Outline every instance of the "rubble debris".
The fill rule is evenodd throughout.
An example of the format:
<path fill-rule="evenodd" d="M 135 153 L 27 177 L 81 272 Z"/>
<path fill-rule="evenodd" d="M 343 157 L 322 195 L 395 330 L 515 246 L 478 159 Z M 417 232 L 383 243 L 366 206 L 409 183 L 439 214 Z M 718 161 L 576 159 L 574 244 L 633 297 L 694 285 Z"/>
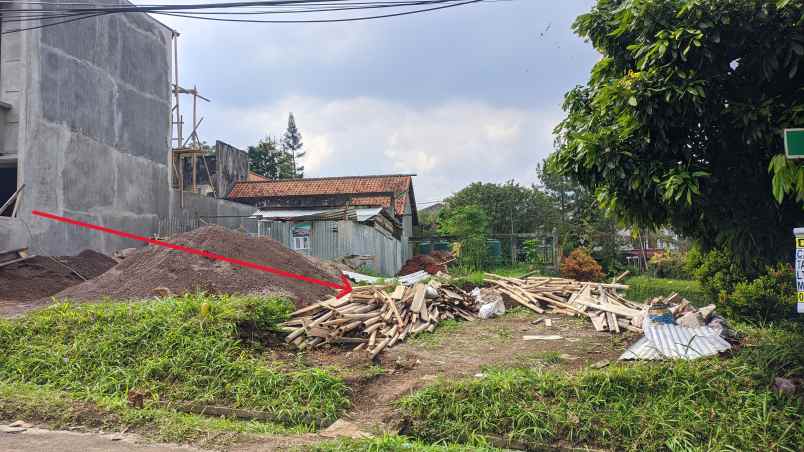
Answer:
<path fill-rule="evenodd" d="M 150 246 L 138 250 L 109 271 L 95 278 L 55 294 L 56 299 L 90 301 L 111 298 L 118 300 L 134 300 L 154 297 L 154 288 L 164 288 L 177 295 L 201 291 L 220 294 L 252 294 L 289 296 L 299 308 L 308 305 L 336 293 L 333 289 L 318 285 L 302 283 L 288 278 L 162 247 Z M 338 282 L 337 278 L 311 263 L 308 259 L 267 237 L 254 237 L 219 226 L 206 226 L 173 237 L 170 243 L 205 250 L 219 255 L 236 257 L 241 260 L 264 264 L 313 278 Z"/>
<path fill-rule="evenodd" d="M 727 340 L 732 334 L 721 317 L 714 314 L 714 306 L 707 306 L 699 310 L 675 292 L 664 298 L 656 298 L 647 303 L 637 303 L 626 299 L 616 292 L 629 286 L 615 283 L 606 284 L 547 277 L 510 278 L 486 273 L 486 280 L 495 286 L 512 300 L 538 313 L 553 312 L 573 316 L 587 316 L 596 330 L 617 333 L 627 331 L 646 334 L 622 355 L 619 359 L 694 359 L 719 353 L 732 348 Z"/>
<path fill-rule="evenodd" d="M 779 377 L 774 377 L 773 390 L 777 392 L 782 395 L 791 396 L 795 394 L 797 389 L 797 385 L 795 381 L 790 379 Z"/>
<path fill-rule="evenodd" d="M 432 281 L 428 284 L 418 283 L 412 287 L 377 285 L 355 287 L 351 293 L 339 299 L 333 297 L 326 300 L 298 310 L 291 314 L 291 319 L 281 325 L 288 334 L 286 341 L 294 344 L 300 349 L 312 348 L 328 344 L 352 344 L 352 351 L 366 350 L 373 359 L 385 348 L 389 348 L 411 336 L 424 331 L 432 332 L 440 321 L 448 319 L 476 320 L 477 305 L 473 299 L 459 288 Z M 427 289 L 435 291 L 436 296 L 431 298 L 426 297 Z M 385 290 L 393 288 L 391 294 Z"/>
<path fill-rule="evenodd" d="M 435 250 L 428 254 L 423 254 L 414 256 L 404 263 L 397 275 L 405 275 L 421 271 L 425 271 L 430 274 L 434 275 L 440 272 L 446 272 L 448 263 L 455 261 L 455 257 L 448 251 Z"/>
<path fill-rule="evenodd" d="M 479 306 L 478 317 L 482 319 L 487 319 L 498 316 L 503 315 L 506 311 L 502 296 L 497 290 L 490 288 L 476 288 L 469 294 L 474 297 Z"/>
<path fill-rule="evenodd" d="M 370 437 L 374 436 L 361 430 L 356 424 L 342 419 L 338 419 L 331 425 L 319 433 L 320 436 L 328 438 L 346 437 L 356 439 L 370 438 Z"/>

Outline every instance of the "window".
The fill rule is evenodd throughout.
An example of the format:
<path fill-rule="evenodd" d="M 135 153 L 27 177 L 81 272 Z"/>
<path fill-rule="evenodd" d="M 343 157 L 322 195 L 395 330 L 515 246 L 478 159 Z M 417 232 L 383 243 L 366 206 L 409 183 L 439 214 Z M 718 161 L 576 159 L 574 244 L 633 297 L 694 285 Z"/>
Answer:
<path fill-rule="evenodd" d="M 17 189 L 17 169 L 16 165 L 11 167 L 0 167 L 0 207 L 8 201 Z M 4 212 L 0 212 L 0 215 L 5 216 L 10 216 L 13 211 L 15 203 L 11 203 L 5 210 Z"/>
<path fill-rule="evenodd" d="M 309 250 L 309 237 L 294 237 L 293 240 L 293 249 L 296 250 Z"/>
<path fill-rule="evenodd" d="M 310 242 L 311 224 L 307 221 L 302 223 L 294 223 L 292 227 L 292 249 L 300 252 L 303 254 L 309 254 Z"/>

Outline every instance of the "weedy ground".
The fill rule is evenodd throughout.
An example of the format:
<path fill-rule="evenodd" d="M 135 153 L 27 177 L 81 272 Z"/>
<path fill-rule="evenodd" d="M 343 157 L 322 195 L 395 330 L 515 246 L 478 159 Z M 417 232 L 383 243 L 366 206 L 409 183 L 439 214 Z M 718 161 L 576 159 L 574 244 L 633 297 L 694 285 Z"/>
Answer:
<path fill-rule="evenodd" d="M 541 315 L 515 308 L 502 317 L 480 322 L 443 322 L 435 332 L 415 337 L 381 355 L 379 363 L 337 349 L 298 353 L 279 344 L 274 329 L 292 308 L 285 300 L 198 295 L 132 304 L 60 305 L 0 324 L 0 417 L 3 421 L 21 419 L 54 427 L 133 431 L 161 441 L 189 442 L 203 447 L 264 450 L 267 444 L 287 444 L 316 451 L 490 451 L 493 445 L 535 449 L 583 447 L 611 450 L 799 450 L 804 441 L 804 403 L 801 396 L 781 396 L 771 390 L 773 377 L 804 377 L 803 324 L 736 325 L 745 338 L 732 355 L 690 362 L 616 363 L 595 370 L 591 364 L 614 359 L 635 337 L 594 332 L 584 320 L 553 315 L 553 327 L 531 323 Z M 359 422 L 389 419 L 402 420 L 404 436 L 385 434 L 366 440 L 324 441 L 310 433 L 340 417 L 347 417 Z M 271 413 L 272 422 L 239 420 L 182 413 L 175 409 L 183 400 Z M 524 334 L 560 334 L 562 341 L 521 341 Z M 130 394 L 143 394 L 144 408 L 129 407 Z"/>
<path fill-rule="evenodd" d="M 161 440 L 192 440 L 196 432 L 215 431 L 264 433 L 307 431 L 335 420 L 349 405 L 348 387 L 341 378 L 322 368 L 287 369 L 285 362 L 266 359 L 263 353 L 265 345 L 277 340 L 272 331 L 293 309 L 286 300 L 251 297 L 198 296 L 164 299 L 144 303 L 81 305 L 60 304 L 15 320 L 0 320 L 0 403 L 0 417 L 6 419 L 23 418 L 42 421 L 52 426 L 83 425 L 141 429 Z M 266 412 L 272 422 L 242 422 L 178 413 L 171 409 L 186 402 Z M 143 410 L 129 407 L 130 398 L 142 398 Z"/>
<path fill-rule="evenodd" d="M 530 368 L 502 367 L 485 372 L 484 378 L 439 382 L 401 400 L 401 410 L 411 423 L 407 433 L 422 441 L 466 443 L 481 446 L 489 444 L 484 438 L 499 437 L 536 449 L 564 445 L 633 450 L 773 450 L 796 451 L 804 444 L 804 403 L 801 396 L 781 396 L 770 389 L 774 376 L 804 376 L 804 352 L 800 346 L 804 333 L 801 323 L 761 327 L 742 325 L 738 327 L 745 336 L 745 345 L 730 358 L 715 358 L 686 362 L 639 363 L 614 364 L 603 370 L 586 369 L 573 374 Z"/>

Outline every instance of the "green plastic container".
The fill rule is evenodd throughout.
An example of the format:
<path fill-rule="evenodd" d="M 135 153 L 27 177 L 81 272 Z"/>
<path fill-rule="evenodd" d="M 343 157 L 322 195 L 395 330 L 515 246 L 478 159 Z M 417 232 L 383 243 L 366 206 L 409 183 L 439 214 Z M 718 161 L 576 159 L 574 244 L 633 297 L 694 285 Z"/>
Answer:
<path fill-rule="evenodd" d="M 423 241 L 425 242 L 420 242 L 418 245 L 418 253 L 421 254 L 429 254 L 433 249 L 432 243 L 429 241 Z"/>
<path fill-rule="evenodd" d="M 449 242 L 447 241 L 438 241 L 433 244 L 433 250 L 436 251 L 451 251 L 451 247 Z"/>
<path fill-rule="evenodd" d="M 499 265 L 502 260 L 502 248 L 500 240 L 493 239 L 489 239 L 487 242 L 487 251 L 489 263 L 493 265 Z"/>

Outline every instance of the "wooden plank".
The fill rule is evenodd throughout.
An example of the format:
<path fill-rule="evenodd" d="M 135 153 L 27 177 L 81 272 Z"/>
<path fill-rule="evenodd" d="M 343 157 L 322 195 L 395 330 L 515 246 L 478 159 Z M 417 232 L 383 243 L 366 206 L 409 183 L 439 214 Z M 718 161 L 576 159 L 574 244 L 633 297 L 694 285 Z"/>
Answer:
<path fill-rule="evenodd" d="M 417 283 L 414 287 L 414 294 L 413 301 L 410 308 L 412 312 L 419 313 L 421 312 L 424 303 L 425 297 L 426 286 L 421 283 Z"/>
<path fill-rule="evenodd" d="M 610 305 L 602 306 L 599 304 L 589 300 L 579 297 L 575 302 L 586 306 L 595 309 L 614 313 L 620 316 L 626 317 L 630 319 L 635 317 L 640 314 L 640 311 L 609 304 Z"/>
<path fill-rule="evenodd" d="M 402 299 L 405 293 L 406 288 L 402 285 L 398 285 L 395 289 L 393 293 L 391 294 L 391 298 L 398 301 Z"/>

